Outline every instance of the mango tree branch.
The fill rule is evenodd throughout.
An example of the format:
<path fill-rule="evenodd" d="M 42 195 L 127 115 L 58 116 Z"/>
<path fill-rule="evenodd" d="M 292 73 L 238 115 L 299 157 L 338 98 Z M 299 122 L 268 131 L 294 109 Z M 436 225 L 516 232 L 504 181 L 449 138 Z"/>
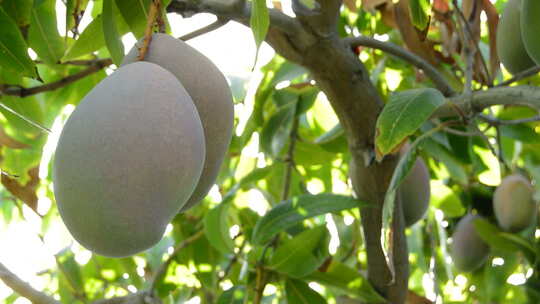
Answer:
<path fill-rule="evenodd" d="M 378 163 L 374 162 L 374 141 L 376 120 L 384 104 L 376 89 L 370 81 L 370 75 L 354 53 L 349 45 L 340 38 L 335 27 L 331 32 L 318 31 L 309 23 L 285 15 L 281 12 L 270 9 L 270 27 L 266 40 L 280 55 L 291 61 L 307 68 L 320 89 L 326 94 L 346 133 L 351 155 L 360 169 L 349 172 L 356 176 L 359 184 L 357 188 L 362 189 L 360 199 L 371 202 L 374 207 L 361 209 L 368 261 L 368 279 L 375 289 L 387 298 L 391 304 L 404 304 L 407 292 L 408 272 L 405 237 L 394 237 L 393 251 L 395 256 L 392 260 L 400 265 L 395 270 L 394 282 L 383 252 L 380 240 L 382 224 L 382 211 L 385 194 L 398 158 L 391 156 Z M 223 2 L 206 0 L 174 0 L 167 10 L 186 15 L 201 12 L 207 12 L 236 21 L 249 26 L 250 5 L 236 6 L 234 2 L 227 4 Z M 397 235 L 403 235 L 403 227 L 393 226 Z"/>
<path fill-rule="evenodd" d="M 95 73 L 112 64 L 112 59 L 101 59 L 93 63 L 86 69 L 74 74 L 68 76 L 57 81 L 34 87 L 28 88 L 17 86 L 6 85 L 0 84 L 0 96 L 4 95 L 13 96 L 24 97 L 58 89 L 66 86 L 70 84 L 88 76 Z"/>
<path fill-rule="evenodd" d="M 444 76 L 431 64 L 419 56 L 399 46 L 389 42 L 385 42 L 366 36 L 361 36 L 359 37 L 344 38 L 344 41 L 354 48 L 355 47 L 361 46 L 378 49 L 384 52 L 395 56 L 405 61 L 410 63 L 423 71 L 433 82 L 436 87 L 440 91 L 446 96 L 454 96 L 456 93 Z"/>
<path fill-rule="evenodd" d="M 222 27 L 223 26 L 228 23 L 229 20 L 222 18 L 218 17 L 216 21 L 210 24 L 178 38 L 179 39 L 183 41 L 186 41 L 197 37 L 215 30 Z"/>
<path fill-rule="evenodd" d="M 513 83 L 518 81 L 535 75 L 539 73 L 540 73 L 540 64 L 536 66 L 532 67 L 521 72 L 517 74 L 516 74 L 511 78 L 496 85 L 495 87 L 500 87 L 507 86 Z"/>
<path fill-rule="evenodd" d="M 35 289 L 29 284 L 21 279 L 13 273 L 6 267 L 0 262 L 0 279 L 10 288 L 21 296 L 29 300 L 35 304 L 60 304 L 60 302 L 56 300 L 52 297 L 42 292 Z"/>
<path fill-rule="evenodd" d="M 441 117 L 456 116 L 456 108 L 467 115 L 476 114 L 489 107 L 499 105 L 513 105 L 526 106 L 540 111 L 540 87 L 535 86 L 521 85 L 523 86 L 503 87 L 499 87 L 481 91 L 476 91 L 469 95 L 462 95 L 449 98 L 447 104 L 444 105 L 437 110 L 432 117 Z"/>

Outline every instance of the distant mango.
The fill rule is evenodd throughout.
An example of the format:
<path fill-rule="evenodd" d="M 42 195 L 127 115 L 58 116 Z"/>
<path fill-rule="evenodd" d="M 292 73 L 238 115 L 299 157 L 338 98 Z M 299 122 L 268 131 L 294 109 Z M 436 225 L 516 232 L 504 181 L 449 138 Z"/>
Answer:
<path fill-rule="evenodd" d="M 466 272 L 474 271 L 483 265 L 489 254 L 489 247 L 479 236 L 474 225 L 474 220 L 481 218 L 480 216 L 476 215 L 468 214 L 459 221 L 452 236 L 452 243 L 450 249 L 450 253 L 455 267 L 460 270 Z"/>
<path fill-rule="evenodd" d="M 529 181 L 524 177 L 518 174 L 506 176 L 495 191 L 493 201 L 495 215 L 499 225 L 503 229 L 510 232 L 519 232 L 530 226 L 535 222 L 537 214 L 537 205 L 533 198 L 534 190 Z"/>

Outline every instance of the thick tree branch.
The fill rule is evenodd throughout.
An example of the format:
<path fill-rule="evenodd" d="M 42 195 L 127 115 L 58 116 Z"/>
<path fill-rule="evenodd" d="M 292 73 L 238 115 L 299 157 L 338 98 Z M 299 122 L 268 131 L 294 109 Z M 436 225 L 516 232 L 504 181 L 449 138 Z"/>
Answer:
<path fill-rule="evenodd" d="M 345 38 L 344 41 L 353 47 L 361 46 L 378 49 L 382 51 L 395 56 L 412 64 L 423 71 L 433 82 L 436 87 L 440 91 L 446 96 L 454 96 L 456 93 L 444 76 L 431 64 L 419 56 L 393 43 L 380 41 L 370 37 L 364 36 L 359 37 Z"/>
<path fill-rule="evenodd" d="M 194 14 L 206 12 L 216 15 L 218 18 L 232 20 L 245 24 L 249 24 L 249 20 L 251 16 L 251 4 L 242 0 L 230 1 L 222 1 L 202 0 L 198 1 L 188 0 L 173 0 L 167 8 L 167 12 L 174 12 L 180 14 L 185 17 L 188 17 Z M 293 18 L 276 9 L 269 9 L 269 15 L 271 26 L 282 30 L 289 31 L 295 28 L 299 30 L 301 29 L 299 23 Z"/>
<path fill-rule="evenodd" d="M 317 84 L 329 99 L 346 133 L 351 154 L 359 169 L 350 171 L 358 180 L 358 187 L 365 190 L 360 198 L 373 203 L 374 207 L 361 209 L 362 223 L 367 244 L 368 268 L 368 277 L 373 286 L 393 304 L 403 304 L 407 293 L 406 289 L 408 278 L 406 245 L 404 236 L 394 238 L 394 253 L 401 256 L 393 258 L 394 263 L 399 263 L 401 267 L 396 267 L 394 282 L 400 282 L 392 284 L 392 277 L 384 256 L 380 241 L 382 222 L 382 210 L 385 194 L 398 158 L 389 156 L 380 163 L 374 163 L 374 141 L 376 120 L 384 104 L 370 80 L 369 74 L 353 52 L 350 46 L 340 38 L 335 27 L 329 33 L 317 30 L 308 22 L 301 22 L 297 19 L 291 18 L 276 10 L 270 10 L 271 25 L 266 40 L 280 55 L 291 61 L 304 66 L 309 70 Z M 174 0 L 168 10 L 185 15 L 190 13 L 207 12 L 242 23 L 249 26 L 250 5 L 246 4 L 241 10 L 234 1 L 228 5 L 218 1 L 202 0 Z M 401 236 L 404 231 L 396 231 Z M 322 2 L 317 2 L 320 8 Z"/>
<path fill-rule="evenodd" d="M 462 95 L 449 98 L 447 103 L 436 111 L 432 117 L 441 117 L 456 116 L 456 109 L 467 115 L 478 113 L 489 107 L 497 105 L 506 105 L 510 106 L 514 105 L 525 106 L 535 109 L 540 110 L 540 87 L 523 85 L 523 86 L 493 88 L 482 91 L 476 91 L 469 95 Z"/>
<path fill-rule="evenodd" d="M 56 300 L 52 297 L 42 292 L 35 289 L 29 284 L 25 282 L 18 277 L 8 269 L 0 262 L 0 278 L 7 286 L 20 295 L 35 304 L 60 304 L 60 302 Z"/>
<path fill-rule="evenodd" d="M 30 88 L 25 88 L 18 86 L 7 86 L 0 84 L 0 96 L 3 95 L 15 96 L 24 97 L 58 89 L 67 86 L 67 85 L 79 80 L 99 71 L 108 66 L 112 64 L 112 59 L 102 59 L 95 62 L 86 69 L 75 74 L 66 77 L 54 82 Z"/>
<path fill-rule="evenodd" d="M 300 22 L 278 10 L 274 9 L 269 9 L 270 27 L 266 39 L 274 48 L 281 55 L 290 60 L 298 63 L 302 61 L 302 51 L 312 44 L 314 40 L 312 36 L 307 33 Z M 226 2 L 207 0 L 202 0 L 198 1 L 190 0 L 173 0 L 167 8 L 168 12 L 174 12 L 186 16 L 204 12 L 213 14 L 222 19 L 236 21 L 249 27 L 251 12 L 251 3 L 239 0 Z"/>
<path fill-rule="evenodd" d="M 322 37 L 326 37 L 330 36 L 335 32 L 342 4 L 342 0 L 317 0 L 314 4 L 314 8 L 309 8 L 304 5 L 298 0 L 292 0 L 292 7 L 298 19 L 308 28 L 319 36 Z"/>

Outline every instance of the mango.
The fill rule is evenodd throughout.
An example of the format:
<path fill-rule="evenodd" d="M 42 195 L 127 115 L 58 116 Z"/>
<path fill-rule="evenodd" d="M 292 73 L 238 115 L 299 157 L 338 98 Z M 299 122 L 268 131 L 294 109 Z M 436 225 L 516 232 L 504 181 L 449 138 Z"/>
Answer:
<path fill-rule="evenodd" d="M 214 64 L 205 56 L 184 42 L 165 34 L 153 34 L 145 60 L 159 65 L 174 74 L 186 89 L 196 106 L 203 126 L 206 146 L 206 155 L 203 172 L 196 188 L 193 194 L 181 211 L 186 211 L 202 200 L 214 184 L 231 140 L 234 116 L 233 105 L 231 92 L 226 79 Z M 123 65 L 136 61 L 143 41 L 139 41 L 124 58 Z"/>
<path fill-rule="evenodd" d="M 195 189 L 203 168 L 205 153 L 204 133 L 198 113 L 188 93 L 174 75 L 154 63 L 138 62 L 121 67 L 94 87 L 76 108 L 67 121 L 61 133 L 55 154 L 53 169 L 54 191 L 59 212 L 66 226 L 73 236 L 81 245 L 98 254 L 113 257 L 129 256 L 151 247 L 161 239 L 166 227 Z"/>
<path fill-rule="evenodd" d="M 533 198 L 534 190 L 529 181 L 524 177 L 518 174 L 514 174 L 505 177 L 495 191 L 493 198 L 494 213 L 500 227 L 505 230 L 511 232 L 519 232 L 530 226 L 535 222 L 537 213 L 537 205 Z"/>
<path fill-rule="evenodd" d="M 505 67 L 510 73 L 515 74 L 534 66 L 535 64 L 526 51 L 522 38 L 521 31 L 521 26 L 522 4 L 521 0 L 509 0 L 506 5 L 498 25 L 496 39 L 497 51 L 501 61 Z"/>

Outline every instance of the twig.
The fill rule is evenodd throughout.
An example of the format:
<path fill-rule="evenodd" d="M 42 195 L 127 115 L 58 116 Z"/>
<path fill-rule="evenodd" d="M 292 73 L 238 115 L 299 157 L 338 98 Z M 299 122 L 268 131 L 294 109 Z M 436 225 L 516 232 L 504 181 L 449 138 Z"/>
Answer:
<path fill-rule="evenodd" d="M 491 86 L 492 80 L 487 65 L 478 45 L 473 39 L 473 36 L 472 31 L 468 22 L 468 21 L 459 7 L 459 6 L 456 0 L 453 0 L 453 4 L 457 12 L 459 17 L 462 21 L 464 24 L 465 29 L 467 33 L 466 37 L 467 36 L 474 47 L 476 52 L 480 58 L 481 59 L 481 63 L 490 84 Z"/>
<path fill-rule="evenodd" d="M 359 37 L 354 37 L 344 38 L 344 41 L 352 47 L 364 46 L 377 49 L 400 58 L 412 64 L 423 71 L 433 82 L 438 89 L 446 96 L 453 96 L 457 94 L 443 75 L 431 64 L 422 58 L 393 43 L 380 41 L 370 37 L 361 36 Z"/>
<path fill-rule="evenodd" d="M 4 86 L 0 85 L 0 96 L 3 95 L 13 96 L 24 97 L 58 89 L 92 74 L 95 73 L 112 64 L 112 59 L 103 59 L 96 62 L 86 69 L 74 74 L 61 79 L 57 81 L 46 84 L 39 86 L 29 88 L 25 88 L 18 86 Z"/>
<path fill-rule="evenodd" d="M 444 131 L 448 133 L 460 136 L 469 137 L 479 136 L 477 132 L 467 132 L 454 129 L 450 128 L 451 127 L 448 127 L 444 128 Z"/>
<path fill-rule="evenodd" d="M 154 25 L 157 21 L 161 12 L 161 0 L 152 0 L 149 11 L 147 19 L 147 24 L 145 29 L 145 33 L 142 47 L 139 49 L 139 53 L 137 59 L 140 61 L 144 60 L 145 57 L 152 39 L 153 29 Z"/>
<path fill-rule="evenodd" d="M 540 64 L 536 66 L 532 67 L 521 72 L 515 75 L 511 78 L 498 84 L 493 87 L 498 87 L 507 86 L 513 83 L 518 81 L 535 75 L 539 73 L 540 71 Z"/>
<path fill-rule="evenodd" d="M 223 274 L 218 276 L 218 284 L 224 279 L 226 278 L 232 268 L 233 265 L 238 261 L 239 257 L 243 250 L 247 242 L 247 238 L 245 238 L 239 248 L 237 254 L 236 252 L 230 260 L 223 272 Z"/>
<path fill-rule="evenodd" d="M 180 37 L 178 38 L 181 40 L 186 41 L 197 37 L 215 30 L 223 26 L 228 23 L 229 20 L 224 18 L 218 17 L 216 21 L 208 25 Z"/>
<path fill-rule="evenodd" d="M 29 300 L 34 304 L 60 304 L 60 302 L 56 300 L 52 297 L 42 292 L 35 289 L 29 284 L 25 282 L 18 277 L 8 269 L 0 262 L 0 278 L 7 286 L 20 295 L 25 298 Z"/>
<path fill-rule="evenodd" d="M 166 273 L 168 267 L 178 253 L 184 248 L 188 246 L 197 240 L 204 235 L 204 230 L 197 231 L 198 232 L 176 245 L 173 251 L 166 261 L 162 263 L 155 273 L 151 280 L 150 286 L 150 290 L 155 290 L 157 284 L 162 278 Z"/>
<path fill-rule="evenodd" d="M 500 128 L 500 126 L 496 126 L 495 128 L 496 132 L 496 137 L 497 147 L 499 155 L 500 165 L 502 164 L 504 166 L 500 166 L 501 170 L 500 171 L 499 169 L 501 180 L 504 176 L 505 170 L 501 169 L 503 168 L 509 171 L 510 167 L 506 162 L 504 157 L 504 153 L 502 141 L 502 136 Z"/>
<path fill-rule="evenodd" d="M 292 171 L 295 166 L 294 158 L 294 154 L 296 143 L 297 137 L 298 123 L 298 118 L 295 116 L 293 119 L 293 124 L 290 135 L 290 142 L 285 161 L 287 162 L 287 166 L 284 175 L 284 181 L 282 193 L 281 198 L 282 201 L 287 200 L 289 195 Z"/>

